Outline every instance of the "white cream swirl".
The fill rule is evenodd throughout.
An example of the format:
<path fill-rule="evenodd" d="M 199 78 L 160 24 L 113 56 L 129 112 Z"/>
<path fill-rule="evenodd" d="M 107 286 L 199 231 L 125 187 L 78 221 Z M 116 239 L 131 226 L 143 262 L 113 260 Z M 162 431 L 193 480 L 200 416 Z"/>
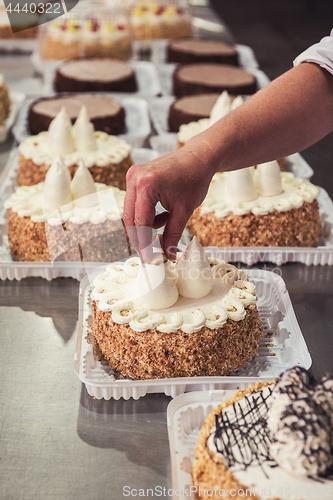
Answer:
<path fill-rule="evenodd" d="M 111 164 L 119 164 L 123 159 L 127 158 L 131 151 L 131 146 L 125 141 L 115 136 L 109 135 L 104 132 L 98 131 L 94 133 L 97 147 L 96 150 L 84 152 L 84 159 L 85 165 L 89 168 L 95 165 L 101 167 Z M 24 158 L 32 160 L 35 165 L 51 165 L 57 154 L 50 151 L 48 143 L 48 132 L 42 132 L 37 135 L 29 137 L 19 145 L 19 150 Z M 74 150 L 62 155 L 66 166 L 76 165 L 82 157 L 82 151 Z"/>

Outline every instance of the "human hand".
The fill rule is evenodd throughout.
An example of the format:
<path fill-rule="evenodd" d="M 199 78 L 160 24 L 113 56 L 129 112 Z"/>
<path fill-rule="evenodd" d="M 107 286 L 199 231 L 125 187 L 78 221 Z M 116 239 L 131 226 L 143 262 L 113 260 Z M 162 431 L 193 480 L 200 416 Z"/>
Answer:
<path fill-rule="evenodd" d="M 144 262 L 149 261 L 152 255 L 152 229 L 157 229 L 165 226 L 163 237 L 163 250 L 172 261 L 176 259 L 177 246 L 186 224 L 194 209 L 201 204 L 205 197 L 212 177 L 214 173 L 210 167 L 207 157 L 201 150 L 195 150 L 190 146 L 185 146 L 179 150 L 163 156 L 144 164 L 131 166 L 127 174 L 127 187 L 123 218 L 130 240 Z M 165 210 L 162 214 L 155 215 L 155 206 L 159 201 Z"/>

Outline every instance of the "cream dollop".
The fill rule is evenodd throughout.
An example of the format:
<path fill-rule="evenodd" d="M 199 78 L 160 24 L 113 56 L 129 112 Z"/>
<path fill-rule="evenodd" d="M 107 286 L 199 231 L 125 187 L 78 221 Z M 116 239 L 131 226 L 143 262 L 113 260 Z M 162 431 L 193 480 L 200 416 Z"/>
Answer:
<path fill-rule="evenodd" d="M 87 109 L 85 105 L 82 105 L 81 109 L 77 118 L 72 128 L 73 137 L 75 141 L 76 149 L 81 152 L 88 152 L 97 150 L 97 145 L 95 137 L 95 132 L 94 125 L 90 122 L 90 118 Z"/>
<path fill-rule="evenodd" d="M 139 295 L 138 299 L 141 306 L 142 307 L 149 310 L 156 310 L 169 308 L 177 302 L 179 294 L 172 272 L 170 268 L 170 264 L 167 262 L 162 265 L 144 264 L 142 265 L 138 274 L 137 288 Z"/>
<path fill-rule="evenodd" d="M 51 153 L 55 155 L 60 154 L 60 155 L 70 153 L 74 150 L 74 144 L 72 134 L 72 126 L 71 121 L 64 106 L 61 110 L 52 121 L 49 126 L 48 133 L 48 146 Z"/>
<path fill-rule="evenodd" d="M 89 207 L 94 206 L 98 204 L 98 199 L 95 184 L 92 176 L 88 168 L 84 164 L 83 160 L 80 160 L 78 169 L 76 171 L 71 184 L 72 199 L 74 200 L 74 204 L 79 207 Z"/>
<path fill-rule="evenodd" d="M 269 197 L 278 195 L 282 193 L 283 191 L 281 179 L 281 171 L 278 162 L 276 160 L 258 165 L 256 170 L 254 176 L 255 183 L 257 190 L 261 196 Z"/>
<path fill-rule="evenodd" d="M 222 93 L 218 98 L 213 107 L 210 114 L 210 125 L 214 124 L 229 113 L 231 109 L 231 98 L 226 90 L 222 92 Z"/>
<path fill-rule="evenodd" d="M 44 194 L 44 206 L 48 211 L 53 211 L 67 204 L 67 209 L 69 209 L 72 204 L 72 197 L 70 183 L 70 175 L 68 169 L 64 164 L 60 155 L 59 155 L 52 164 L 45 177 Z"/>
<path fill-rule="evenodd" d="M 176 282 L 180 295 L 187 298 L 193 298 L 198 299 L 206 296 L 212 290 L 213 279 L 209 261 L 202 247 L 195 236 L 194 236 L 177 263 L 175 270 L 177 275 Z"/>
<path fill-rule="evenodd" d="M 227 177 L 227 189 L 226 193 L 229 199 L 234 201 L 236 203 L 243 203 L 255 200 L 258 196 L 256 188 L 254 184 L 252 173 L 252 167 L 242 169 L 228 172 Z"/>

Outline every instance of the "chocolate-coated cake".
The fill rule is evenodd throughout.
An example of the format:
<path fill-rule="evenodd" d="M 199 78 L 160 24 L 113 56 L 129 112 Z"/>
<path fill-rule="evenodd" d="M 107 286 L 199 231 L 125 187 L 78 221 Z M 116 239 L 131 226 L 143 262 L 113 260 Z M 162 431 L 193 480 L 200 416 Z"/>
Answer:
<path fill-rule="evenodd" d="M 43 131 L 47 131 L 51 122 L 64 106 L 73 124 L 78 116 L 81 109 L 82 105 L 86 106 L 90 119 L 94 126 L 95 130 L 105 132 L 111 135 L 117 135 L 123 133 L 125 129 L 125 111 L 122 105 L 118 101 L 102 95 L 71 94 L 66 95 L 39 98 L 31 104 L 28 114 L 28 124 L 29 130 L 32 135 L 36 135 Z"/>
<path fill-rule="evenodd" d="M 57 92 L 118 92 L 136 92 L 137 86 L 134 70 L 128 63 L 113 59 L 107 58 L 83 59 L 76 59 L 64 62 L 56 71 L 55 82 L 55 88 Z"/>
<path fill-rule="evenodd" d="M 170 130 L 173 131 L 178 132 L 181 125 L 199 121 L 204 118 L 208 118 L 213 107 L 220 94 L 216 93 L 212 93 L 210 94 L 203 94 L 192 96 L 185 96 L 179 99 L 176 99 L 171 105 L 168 112 L 168 122 Z"/>
<path fill-rule="evenodd" d="M 173 84 L 174 92 L 177 97 L 181 97 L 187 95 L 193 95 L 205 93 L 220 93 L 225 90 L 234 95 L 243 94 L 252 94 L 256 92 L 257 88 L 256 77 L 251 73 L 241 68 L 229 65 L 216 64 L 212 63 L 198 63 L 179 66 L 174 72 L 173 77 Z"/>
<path fill-rule="evenodd" d="M 206 62 L 224 64 L 238 65 L 238 53 L 235 47 L 220 40 L 216 40 L 193 38 L 189 38 L 185 39 L 180 39 L 169 41 L 167 52 L 167 62 L 192 63 Z"/>

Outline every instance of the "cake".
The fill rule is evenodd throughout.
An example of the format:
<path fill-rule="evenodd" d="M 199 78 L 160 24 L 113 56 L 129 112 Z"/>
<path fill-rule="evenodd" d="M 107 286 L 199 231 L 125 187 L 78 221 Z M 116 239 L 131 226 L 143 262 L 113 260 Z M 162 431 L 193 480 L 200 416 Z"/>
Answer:
<path fill-rule="evenodd" d="M 135 40 L 165 39 L 191 36 L 192 31 L 189 13 L 187 12 L 188 8 L 185 2 L 156 2 L 143 0 L 129 2 L 130 18 L 134 34 Z"/>
<path fill-rule="evenodd" d="M 59 155 L 53 163 L 46 175 L 45 181 L 36 185 L 18 187 L 12 196 L 3 203 L 8 212 L 8 225 L 7 230 L 10 250 L 14 259 L 20 261 L 79 261 L 108 262 L 126 257 L 131 254 L 129 242 L 121 219 L 122 215 L 125 192 L 113 187 L 109 187 L 104 184 L 94 182 L 88 169 L 81 163 L 72 181 L 67 168 Z"/>
<path fill-rule="evenodd" d="M 97 58 L 93 59 L 83 58 L 63 62 L 56 70 L 55 79 L 55 88 L 57 92 L 133 92 L 137 91 L 137 84 L 134 69 L 126 62 L 108 58 Z"/>
<path fill-rule="evenodd" d="M 116 135 L 124 133 L 125 127 L 125 110 L 120 102 L 105 95 L 91 94 L 70 94 L 68 95 L 61 95 L 49 97 L 43 97 L 36 100 L 30 105 L 28 113 L 28 127 L 31 134 L 36 135 L 43 131 L 47 131 L 51 122 L 61 110 L 64 106 L 71 120 L 72 124 L 76 120 L 83 105 L 86 106 L 90 119 L 96 131 L 102 131 L 112 135 Z"/>
<path fill-rule="evenodd" d="M 217 259 L 208 260 L 197 240 L 193 239 L 176 264 L 163 259 L 160 253 L 153 254 L 154 263 L 141 264 L 139 257 L 108 266 L 106 272 L 96 277 L 91 295 L 93 318 L 92 333 L 100 356 L 107 360 L 112 370 L 132 379 L 154 379 L 201 376 L 219 376 L 228 375 L 247 364 L 257 352 L 259 342 L 263 335 L 262 326 L 256 305 L 255 286 L 249 282 L 246 275 L 235 267 Z"/>
<path fill-rule="evenodd" d="M 244 102 L 242 96 L 230 96 L 226 90 L 219 95 L 217 94 L 207 94 L 195 96 L 187 96 L 175 101 L 173 111 L 170 106 L 169 117 L 169 123 L 171 118 L 176 124 L 178 116 L 186 116 L 186 110 L 192 108 L 195 104 L 196 97 L 198 98 L 199 106 L 202 102 L 203 107 L 207 106 L 206 110 L 208 110 L 209 105 L 213 104 L 209 110 L 207 117 L 196 120 L 190 121 L 180 125 L 177 137 L 177 149 L 182 148 L 189 139 L 208 129 L 208 128 Z M 209 101 L 208 97 L 211 95 L 212 97 Z M 177 102 L 180 102 L 180 106 L 177 106 Z M 185 106 L 185 113 L 182 112 Z M 188 113 L 188 117 L 190 118 L 190 113 Z"/>
<path fill-rule="evenodd" d="M 186 39 L 179 39 L 169 41 L 167 49 L 167 58 L 168 62 L 172 62 L 184 64 L 203 63 L 211 63 L 226 64 L 238 66 L 238 53 L 236 48 L 232 45 L 219 40 L 192 38 L 188 38 Z"/>
<path fill-rule="evenodd" d="M 37 184 L 45 180 L 46 173 L 57 156 L 61 154 L 64 162 L 73 177 L 81 158 L 90 171 L 95 181 L 125 189 L 127 171 L 133 163 L 131 156 L 131 146 L 125 141 L 116 137 L 100 131 L 95 132 L 87 111 L 86 107 L 82 106 L 80 113 L 73 126 L 64 106 L 50 124 L 48 131 L 29 137 L 19 145 L 18 185 L 30 185 Z"/>
<path fill-rule="evenodd" d="M 216 93 L 212 93 L 208 94 L 202 94 L 191 96 L 185 96 L 175 100 L 170 106 L 168 112 L 168 121 L 169 129 L 174 132 L 178 132 L 181 125 L 187 124 L 192 122 L 196 122 L 205 118 L 209 118 L 212 109 L 220 94 Z"/>
<path fill-rule="evenodd" d="M 39 16 L 30 12 L 28 16 L 25 12 L 17 12 L 13 9 L 18 5 L 22 8 L 27 2 L 21 0 L 21 1 L 16 0 L 12 7 L 12 13 L 10 10 L 11 3 L 9 3 L 8 7 L 10 15 L 10 20 L 7 12 L 3 0 L 0 0 L 0 39 L 7 39 L 16 40 L 32 39 L 36 37 L 38 30 Z"/>
<path fill-rule="evenodd" d="M 103 17 L 98 10 L 94 15 L 91 11 L 90 17 L 79 13 L 75 16 L 72 14 L 59 18 L 47 24 L 47 29 L 42 43 L 41 52 L 42 57 L 46 60 L 66 60 L 81 57 L 110 57 L 126 61 L 132 56 L 132 43 L 130 27 L 128 19 L 122 14 L 108 14 L 108 11 Z"/>
<path fill-rule="evenodd" d="M 205 93 L 220 93 L 225 90 L 234 95 L 243 94 L 252 94 L 256 92 L 257 88 L 257 83 L 255 75 L 244 69 L 235 66 L 212 63 L 197 63 L 193 64 L 180 65 L 176 68 L 173 74 L 173 86 L 174 94 L 178 97 L 189 95 L 193 95 Z"/>
<path fill-rule="evenodd" d="M 197 237 L 202 246 L 237 247 L 258 246 L 311 247 L 318 244 L 322 231 L 322 226 L 319 212 L 318 197 L 320 189 L 308 180 L 294 177 L 293 173 L 281 172 L 277 161 L 258 165 L 256 169 L 251 167 L 237 171 L 215 174 L 210 185 L 206 198 L 203 202 L 194 212 L 190 218 L 187 225 L 191 235 Z"/>
<path fill-rule="evenodd" d="M 7 118 L 8 118 L 10 111 L 11 106 L 11 102 L 9 94 L 9 90 L 6 84 L 5 83 L 4 78 L 2 74 L 0 74 L 0 129 L 4 126 Z"/>
<path fill-rule="evenodd" d="M 311 380 L 308 373 L 299 366 L 287 371 L 274 382 L 258 382 L 246 389 L 241 390 L 215 408 L 209 415 L 201 428 L 195 451 L 195 458 L 192 468 L 193 485 L 192 490 L 196 499 L 253 498 L 270 500 L 274 499 L 307 500 L 311 498 L 320 498 L 321 491 L 326 493 L 326 498 L 333 499 L 332 453 L 333 439 L 333 377 L 325 376 L 316 383 Z"/>

